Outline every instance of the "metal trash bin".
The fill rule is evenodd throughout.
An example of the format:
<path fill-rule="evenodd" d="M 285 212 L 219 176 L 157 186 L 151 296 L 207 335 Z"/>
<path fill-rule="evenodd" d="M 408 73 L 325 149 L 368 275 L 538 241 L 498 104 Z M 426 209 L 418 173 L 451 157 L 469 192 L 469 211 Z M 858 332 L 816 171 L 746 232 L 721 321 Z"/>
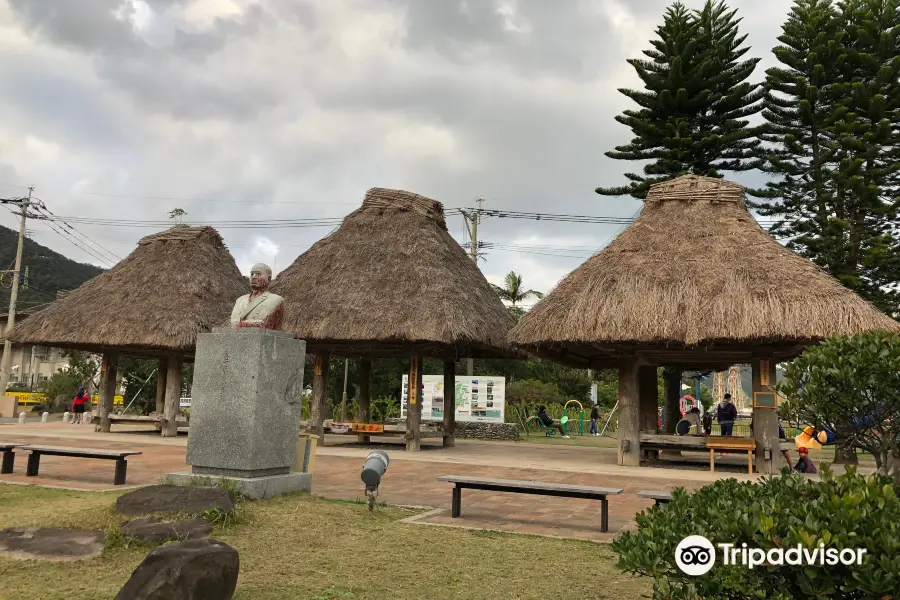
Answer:
<path fill-rule="evenodd" d="M 312 473 L 316 447 L 319 435 L 302 432 L 298 436 L 297 457 L 291 471 L 296 472 Z"/>

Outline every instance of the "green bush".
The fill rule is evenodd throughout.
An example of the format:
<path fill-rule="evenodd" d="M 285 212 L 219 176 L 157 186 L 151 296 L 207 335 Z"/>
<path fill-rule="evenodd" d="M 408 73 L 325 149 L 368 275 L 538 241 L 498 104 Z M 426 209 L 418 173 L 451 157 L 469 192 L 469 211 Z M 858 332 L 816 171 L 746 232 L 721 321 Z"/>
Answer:
<path fill-rule="evenodd" d="M 556 404 L 561 405 L 565 403 L 566 399 L 556 384 L 543 382 L 535 379 L 527 379 L 509 383 L 506 387 L 506 406 L 513 406 L 540 405 L 538 404 L 551 405 Z"/>
<path fill-rule="evenodd" d="M 888 478 L 878 475 L 862 477 L 849 467 L 844 475 L 835 476 L 824 467 L 821 481 L 815 481 L 784 470 L 780 476 L 765 479 L 757 483 L 725 479 L 690 494 L 677 489 L 670 504 L 649 509 L 635 516 L 639 531 L 626 533 L 613 542 L 613 548 L 619 555 L 619 567 L 628 573 L 654 577 L 654 598 L 658 600 L 707 599 L 737 600 L 748 599 L 840 598 L 844 599 L 889 598 L 900 589 L 900 503 L 897 486 Z M 675 562 L 675 548 L 688 535 L 702 535 L 714 544 L 731 543 L 765 550 L 794 548 L 799 544 L 808 549 L 818 548 L 820 543 L 829 548 L 858 548 L 867 550 L 862 566 L 758 566 L 752 570 L 742 565 L 723 565 L 718 547 L 715 566 L 706 575 L 691 577 L 681 572 Z"/>

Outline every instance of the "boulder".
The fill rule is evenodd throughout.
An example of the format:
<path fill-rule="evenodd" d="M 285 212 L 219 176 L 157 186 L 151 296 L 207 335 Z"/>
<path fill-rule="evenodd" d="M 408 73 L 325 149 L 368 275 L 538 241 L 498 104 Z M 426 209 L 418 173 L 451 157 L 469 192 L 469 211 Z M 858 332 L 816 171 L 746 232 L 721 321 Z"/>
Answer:
<path fill-rule="evenodd" d="M 207 539 L 191 540 L 154 549 L 137 567 L 128 581 L 116 596 L 114 600 L 231 600 L 236 587 L 239 569 L 239 556 L 237 551 L 224 543 L 208 538 Z"/>
<path fill-rule="evenodd" d="M 147 517 L 128 522 L 123 527 L 124 536 L 150 542 L 161 542 L 172 539 L 193 539 L 206 537 L 211 534 L 214 527 L 202 518 L 196 518 L 167 522 L 155 517 Z"/>
<path fill-rule="evenodd" d="M 234 506 L 226 490 L 217 487 L 178 486 L 170 485 L 155 485 L 141 488 L 121 496 L 116 500 L 116 511 L 123 516 L 133 516 L 182 513 L 197 514 L 208 510 L 217 509 L 224 512 L 233 510 Z"/>
<path fill-rule="evenodd" d="M 12 527 L 0 531 L 0 556 L 19 559 L 37 559 L 55 561 L 69 561 L 93 558 L 102 554 L 105 533 L 101 531 L 32 527 Z"/>

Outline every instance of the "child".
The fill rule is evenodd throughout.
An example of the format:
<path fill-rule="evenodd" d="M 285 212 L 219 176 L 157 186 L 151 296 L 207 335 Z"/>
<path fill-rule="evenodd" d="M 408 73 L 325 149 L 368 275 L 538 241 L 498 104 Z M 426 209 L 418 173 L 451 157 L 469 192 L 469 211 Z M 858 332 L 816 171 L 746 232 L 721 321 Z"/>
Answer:
<path fill-rule="evenodd" d="M 803 447 L 798 449 L 799 457 L 798 463 L 794 467 L 795 470 L 801 473 L 809 474 L 813 474 L 817 473 L 817 470 L 813 463 L 808 456 L 808 449 Z"/>
<path fill-rule="evenodd" d="M 73 415 L 72 424 L 79 424 L 83 423 L 83 418 L 85 410 L 85 404 L 88 402 L 89 398 L 85 389 L 82 385 L 79 389 L 77 394 L 73 400 L 72 406 L 73 410 Z"/>

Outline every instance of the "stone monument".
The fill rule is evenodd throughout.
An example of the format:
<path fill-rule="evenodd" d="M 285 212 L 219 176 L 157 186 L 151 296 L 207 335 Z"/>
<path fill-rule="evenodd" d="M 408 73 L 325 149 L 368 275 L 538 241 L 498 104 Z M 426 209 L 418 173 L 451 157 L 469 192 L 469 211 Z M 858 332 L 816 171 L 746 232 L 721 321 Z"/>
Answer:
<path fill-rule="evenodd" d="M 246 497 L 257 499 L 294 491 L 311 490 L 311 473 L 291 472 L 297 452 L 306 341 L 295 339 L 291 334 L 279 331 L 283 317 L 283 299 L 266 291 L 272 275 L 267 265 L 254 265 L 250 277 L 251 293 L 237 300 L 231 318 L 231 328 L 214 328 L 211 333 L 199 334 L 196 348 L 187 462 L 192 467 L 189 473 L 169 473 L 169 481 L 177 485 L 194 484 L 198 478 L 229 478 Z"/>

